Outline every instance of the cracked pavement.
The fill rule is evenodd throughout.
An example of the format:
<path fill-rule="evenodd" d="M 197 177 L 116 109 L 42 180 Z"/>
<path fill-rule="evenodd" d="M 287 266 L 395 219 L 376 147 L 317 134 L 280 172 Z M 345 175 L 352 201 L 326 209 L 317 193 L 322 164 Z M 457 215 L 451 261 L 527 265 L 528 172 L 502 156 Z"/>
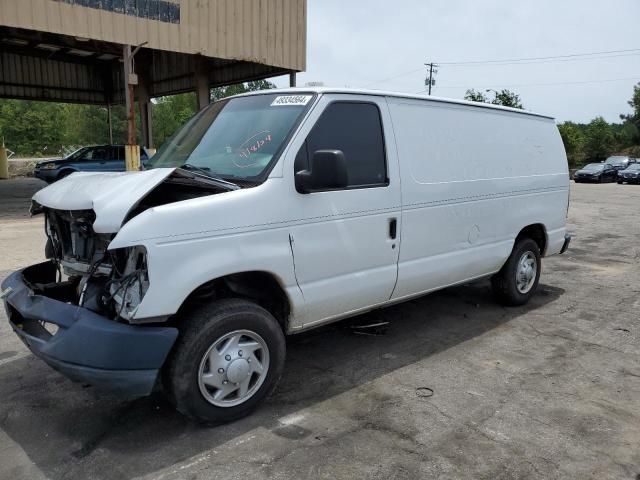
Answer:
<path fill-rule="evenodd" d="M 527 307 L 503 308 L 493 302 L 486 281 L 453 288 L 355 319 L 290 338 L 284 378 L 276 393 L 253 416 L 223 427 L 205 428 L 192 424 L 175 413 L 160 395 L 127 402 L 72 383 L 29 354 L 8 328 L 4 312 L 0 313 L 0 479 L 171 479 L 347 478 L 616 479 L 635 479 L 640 473 L 640 237 L 637 207 L 640 202 L 640 185 L 573 185 L 568 227 L 575 236 L 566 255 L 544 259 L 540 290 Z M 19 266 L 39 261 L 43 255 L 42 219 L 27 217 L 28 197 L 42 184 L 30 178 L 0 182 L 0 278 Z M 379 336 L 353 335 L 349 324 L 390 321 L 386 334 Z M 431 398 L 418 395 L 421 386 L 434 390 Z"/>

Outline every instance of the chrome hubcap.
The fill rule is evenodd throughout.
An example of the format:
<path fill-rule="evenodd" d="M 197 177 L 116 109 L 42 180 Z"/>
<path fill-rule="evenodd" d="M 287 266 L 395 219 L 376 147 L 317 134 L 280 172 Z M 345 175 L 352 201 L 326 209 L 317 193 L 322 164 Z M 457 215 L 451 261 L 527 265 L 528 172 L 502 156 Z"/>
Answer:
<path fill-rule="evenodd" d="M 247 330 L 238 330 L 227 334 L 215 341 L 206 352 L 201 360 L 198 374 L 199 389 L 204 398 L 210 403 L 219 407 L 230 407 L 238 405 L 246 401 L 254 395 L 263 383 L 267 375 L 269 364 L 269 352 L 265 341 L 257 333 Z"/>
<path fill-rule="evenodd" d="M 516 274 L 516 286 L 518 291 L 523 294 L 528 293 L 532 288 L 536 278 L 537 272 L 537 263 L 536 258 L 533 252 L 527 251 L 519 258 Z"/>

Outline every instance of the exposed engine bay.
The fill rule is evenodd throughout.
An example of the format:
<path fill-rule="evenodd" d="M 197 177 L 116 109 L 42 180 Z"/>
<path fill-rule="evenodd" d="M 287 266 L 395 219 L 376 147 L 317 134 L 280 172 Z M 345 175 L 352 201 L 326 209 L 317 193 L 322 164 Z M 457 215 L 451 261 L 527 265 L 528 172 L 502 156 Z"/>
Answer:
<path fill-rule="evenodd" d="M 96 215 L 91 211 L 63 211 L 44 208 L 45 230 L 47 236 L 46 257 L 56 263 L 58 270 L 58 281 L 74 287 L 76 293 L 75 298 L 78 305 L 110 318 L 122 318 L 128 321 L 132 318 L 149 285 L 146 258 L 146 252 L 143 246 L 109 251 L 108 246 L 115 234 L 98 234 L 93 231 L 93 221 Z"/>
<path fill-rule="evenodd" d="M 97 214 L 92 210 L 69 210 L 53 209 L 33 202 L 32 214 L 44 213 L 47 240 L 45 254 L 56 266 L 58 273 L 57 282 L 53 285 L 41 287 L 54 288 L 64 286 L 67 301 L 113 319 L 131 321 L 149 286 L 146 248 L 139 246 L 108 250 L 109 245 L 117 233 L 96 233 L 93 227 Z M 139 200 L 130 210 L 123 223 L 125 223 L 146 210 L 154 207 L 231 190 L 223 183 L 180 170 L 176 171 Z"/>

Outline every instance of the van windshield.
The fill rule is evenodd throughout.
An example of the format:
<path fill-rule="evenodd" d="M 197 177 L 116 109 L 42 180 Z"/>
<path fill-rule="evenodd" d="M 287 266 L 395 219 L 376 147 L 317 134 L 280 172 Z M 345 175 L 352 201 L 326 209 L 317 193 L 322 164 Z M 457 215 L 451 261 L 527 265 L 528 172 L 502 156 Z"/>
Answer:
<path fill-rule="evenodd" d="M 144 168 L 180 167 L 218 178 L 231 181 L 259 182 L 263 180 L 278 157 L 295 125 L 311 102 L 313 94 L 265 94 L 222 100 L 214 103 L 202 110 L 173 135 L 146 164 Z"/>

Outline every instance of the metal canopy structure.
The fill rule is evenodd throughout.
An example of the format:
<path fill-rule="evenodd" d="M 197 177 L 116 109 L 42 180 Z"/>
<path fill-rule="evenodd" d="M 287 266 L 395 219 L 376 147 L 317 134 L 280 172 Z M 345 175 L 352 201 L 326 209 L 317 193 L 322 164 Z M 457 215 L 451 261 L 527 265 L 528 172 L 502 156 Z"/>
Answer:
<path fill-rule="evenodd" d="M 136 85 L 135 94 L 141 106 L 144 130 L 150 98 L 196 90 L 200 108 L 209 102 L 209 88 L 304 71 L 306 64 L 306 0 L 0 0 L 0 97 L 24 99 L 109 105 L 126 102 L 128 85 Z M 134 74 L 125 76 L 125 53 L 129 47 L 137 51 L 130 65 Z M 150 132 L 145 133 L 146 145 L 151 146 Z"/>
<path fill-rule="evenodd" d="M 94 104 L 111 104 L 124 103 L 123 86 L 123 53 L 121 44 L 90 40 L 78 40 L 74 37 L 5 27 L 0 27 L 0 97 L 11 98 Z M 135 69 L 141 83 L 146 86 L 151 97 L 168 95 L 196 90 L 196 74 L 203 74 L 208 88 L 292 73 L 291 69 L 247 61 L 216 58 L 143 48 L 135 55 Z"/>

